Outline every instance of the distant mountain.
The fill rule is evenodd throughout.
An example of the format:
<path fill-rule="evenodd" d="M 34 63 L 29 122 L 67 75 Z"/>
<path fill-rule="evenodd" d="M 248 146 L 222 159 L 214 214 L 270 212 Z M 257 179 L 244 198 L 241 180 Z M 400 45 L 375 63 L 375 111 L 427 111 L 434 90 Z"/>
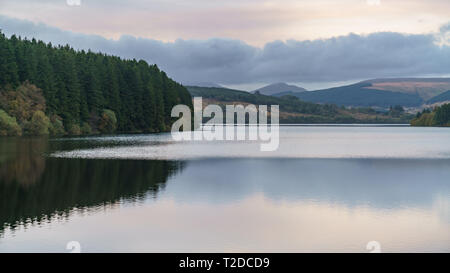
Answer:
<path fill-rule="evenodd" d="M 187 83 L 183 83 L 183 85 L 188 86 L 193 86 L 204 87 L 208 87 L 223 88 L 223 86 L 219 85 L 219 84 L 211 82 L 185 82 Z"/>
<path fill-rule="evenodd" d="M 359 107 L 376 107 L 387 108 L 391 106 L 398 105 L 410 107 L 420 106 L 424 101 L 421 97 L 416 94 L 407 94 L 399 92 L 371 89 L 371 83 L 367 82 L 362 82 L 356 84 L 308 92 L 299 92 L 292 94 L 302 100 L 310 102 L 326 104 L 332 104 Z"/>
<path fill-rule="evenodd" d="M 437 103 L 450 101 L 450 90 L 434 97 L 426 101 L 427 104 L 432 104 Z"/>
<path fill-rule="evenodd" d="M 307 90 L 305 89 L 294 85 L 290 85 L 285 83 L 274 83 L 258 89 L 255 90 L 251 93 L 254 93 L 258 91 L 260 94 L 267 95 L 274 95 L 282 93 L 284 94 L 288 93 L 303 92 Z"/>
<path fill-rule="evenodd" d="M 324 103 L 358 107 L 373 107 L 388 108 L 389 106 L 400 105 L 406 107 L 416 107 L 421 105 L 430 99 L 440 95 L 450 89 L 450 78 L 394 78 L 392 79 L 373 79 L 360 82 L 355 84 L 320 90 L 305 92 L 285 92 L 274 94 L 274 96 L 293 95 L 305 101 L 317 103 Z"/>

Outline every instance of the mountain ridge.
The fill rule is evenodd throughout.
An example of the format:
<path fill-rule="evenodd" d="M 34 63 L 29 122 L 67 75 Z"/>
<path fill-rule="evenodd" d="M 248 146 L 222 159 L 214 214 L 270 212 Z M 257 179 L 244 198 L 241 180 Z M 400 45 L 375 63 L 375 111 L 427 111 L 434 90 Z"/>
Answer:
<path fill-rule="evenodd" d="M 399 105 L 405 107 L 418 107 L 425 103 L 429 100 L 449 90 L 450 86 L 450 78 L 395 78 L 391 79 L 387 78 L 385 79 L 371 79 L 358 82 L 354 84 L 347 85 L 323 89 L 305 92 L 283 92 L 272 95 L 280 97 L 286 95 L 291 95 L 299 98 L 302 100 L 315 103 L 328 103 L 346 106 L 359 107 L 376 107 L 388 109 L 390 106 Z"/>
<path fill-rule="evenodd" d="M 447 91 L 436 96 L 426 101 L 427 105 L 428 104 L 440 103 L 450 101 L 450 90 Z"/>
<path fill-rule="evenodd" d="M 307 91 L 307 90 L 301 87 L 295 85 L 291 85 L 286 83 L 280 82 L 276 83 L 273 83 L 257 89 L 250 93 L 254 93 L 259 92 L 260 94 L 267 95 L 273 95 L 278 94 L 284 92 L 303 92 Z"/>

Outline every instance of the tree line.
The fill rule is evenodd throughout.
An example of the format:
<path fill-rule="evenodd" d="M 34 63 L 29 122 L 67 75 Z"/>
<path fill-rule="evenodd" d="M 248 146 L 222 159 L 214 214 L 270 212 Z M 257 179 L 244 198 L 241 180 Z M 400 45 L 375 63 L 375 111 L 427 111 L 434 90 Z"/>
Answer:
<path fill-rule="evenodd" d="M 184 104 L 192 107 L 191 96 L 182 85 L 172 80 L 155 65 L 150 65 L 143 60 L 131 60 L 90 51 L 76 50 L 67 45 L 54 45 L 41 41 L 24 39 L 13 35 L 9 38 L 0 32 L 0 134 L 6 135 L 29 134 L 69 134 L 73 135 L 97 133 L 128 132 L 159 132 L 168 130 L 173 121 L 169 114 L 175 104 Z"/>
<path fill-rule="evenodd" d="M 415 118 L 411 122 L 411 126 L 441 126 L 450 127 L 450 103 L 435 107 L 433 110 L 429 109 L 425 109 L 421 112 L 418 112 Z"/>
<path fill-rule="evenodd" d="M 334 104 L 320 104 L 303 101 L 297 97 L 292 95 L 286 95 L 278 97 L 260 94 L 258 91 L 252 94 L 248 92 L 224 88 L 210 87 L 187 86 L 188 91 L 194 96 L 200 96 L 213 101 L 224 109 L 226 104 L 243 104 L 266 105 L 279 105 L 280 113 L 280 123 L 288 124 L 303 123 L 397 123 L 408 123 L 414 116 L 405 112 L 402 106 L 391 106 L 389 111 L 385 112 L 378 111 L 369 107 L 352 107 L 338 106 Z"/>

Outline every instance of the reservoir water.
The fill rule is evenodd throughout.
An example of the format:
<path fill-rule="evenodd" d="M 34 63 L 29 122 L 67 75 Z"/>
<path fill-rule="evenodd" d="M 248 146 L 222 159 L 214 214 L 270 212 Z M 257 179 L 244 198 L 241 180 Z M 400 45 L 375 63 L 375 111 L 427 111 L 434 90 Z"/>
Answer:
<path fill-rule="evenodd" d="M 259 143 L 250 141 L 230 142 L 218 141 L 174 142 L 169 134 L 133 135 L 49 139 L 41 138 L 0 138 L 0 252 L 70 252 L 66 248 L 68 242 L 77 241 L 83 252 L 368 252 L 365 245 L 372 241 L 378 242 L 383 252 L 450 252 L 450 128 L 422 128 L 403 126 L 281 126 L 279 149 L 273 152 L 261 152 Z"/>

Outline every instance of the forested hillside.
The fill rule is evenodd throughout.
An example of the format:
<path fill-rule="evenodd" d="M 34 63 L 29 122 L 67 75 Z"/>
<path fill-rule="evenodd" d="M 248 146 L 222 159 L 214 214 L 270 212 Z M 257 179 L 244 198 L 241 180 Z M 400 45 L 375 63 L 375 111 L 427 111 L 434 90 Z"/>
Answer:
<path fill-rule="evenodd" d="M 436 107 L 432 110 L 428 109 L 425 109 L 421 112 L 417 113 L 416 118 L 411 121 L 411 125 L 414 126 L 442 126 L 449 127 L 450 125 L 450 104 L 444 104 L 441 106 Z"/>
<path fill-rule="evenodd" d="M 142 60 L 125 60 L 118 57 L 87 51 L 77 51 L 69 46 L 55 46 L 40 41 L 23 39 L 15 36 L 7 37 L 0 32 L 0 134 L 15 135 L 23 133 L 34 134 L 80 134 L 122 132 L 154 132 L 167 130 L 171 124 L 170 111 L 175 104 L 192 105 L 191 96 L 185 88 L 171 79 L 155 65 L 150 65 Z"/>
<path fill-rule="evenodd" d="M 286 124 L 303 123 L 408 123 L 413 117 L 413 115 L 405 113 L 401 106 L 390 107 L 389 111 L 383 112 L 377 111 L 371 108 L 347 108 L 343 106 L 339 107 L 333 104 L 317 104 L 303 101 L 293 95 L 288 95 L 279 97 L 263 95 L 259 93 L 252 93 L 224 88 L 215 88 L 192 86 L 186 86 L 192 96 L 199 96 L 203 98 L 203 106 L 210 104 L 217 104 L 225 110 L 225 105 L 232 104 L 240 104 L 244 105 L 248 104 L 261 105 L 279 105 L 280 115 L 280 123 Z"/>

